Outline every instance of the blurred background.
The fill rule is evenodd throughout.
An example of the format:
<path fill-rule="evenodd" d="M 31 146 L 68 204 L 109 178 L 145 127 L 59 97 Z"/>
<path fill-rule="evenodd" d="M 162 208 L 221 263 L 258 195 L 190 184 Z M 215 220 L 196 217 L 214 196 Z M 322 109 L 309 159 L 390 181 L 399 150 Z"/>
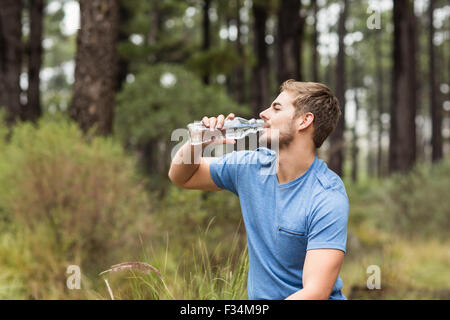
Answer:
<path fill-rule="evenodd" d="M 203 117 L 233 112 L 240 117 L 255 117 L 276 98 L 281 83 L 289 78 L 326 83 L 338 97 L 344 114 L 336 130 L 319 150 L 319 156 L 344 180 L 350 201 L 347 253 L 341 272 L 344 294 L 351 299 L 450 299 L 450 198 L 448 194 L 450 187 L 450 6 L 447 1 L 431 0 L 282 0 L 0 0 L 0 265 L 0 299 L 110 299 L 107 282 L 115 299 L 247 299 L 246 280 L 248 266 L 245 233 L 238 200 L 232 193 L 183 190 L 169 183 L 167 176 L 173 148 L 178 141 L 171 141 L 171 132 Z M 145 262 L 158 269 L 162 275 L 132 269 L 98 274 L 112 265 L 129 261 Z M 70 264 L 81 268 L 81 289 L 69 289 Z M 368 290 L 367 281 L 373 273 L 371 265 L 379 267 L 381 289 Z"/>

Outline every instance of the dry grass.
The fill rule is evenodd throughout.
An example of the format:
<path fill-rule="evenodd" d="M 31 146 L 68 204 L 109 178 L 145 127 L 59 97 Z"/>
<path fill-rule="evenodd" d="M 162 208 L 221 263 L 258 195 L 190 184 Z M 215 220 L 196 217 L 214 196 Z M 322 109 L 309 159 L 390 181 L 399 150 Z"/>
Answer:
<path fill-rule="evenodd" d="M 341 273 L 344 284 L 343 292 L 348 298 L 355 299 L 450 299 L 450 243 L 434 239 L 429 239 L 425 241 L 419 239 L 413 240 L 397 236 L 391 236 L 383 245 L 380 250 L 372 250 L 365 252 L 361 250 L 350 258 L 346 258 Z M 366 273 L 367 267 L 371 265 L 376 265 L 380 267 L 381 273 L 381 290 L 368 290 L 366 286 L 367 279 L 371 275 Z"/>

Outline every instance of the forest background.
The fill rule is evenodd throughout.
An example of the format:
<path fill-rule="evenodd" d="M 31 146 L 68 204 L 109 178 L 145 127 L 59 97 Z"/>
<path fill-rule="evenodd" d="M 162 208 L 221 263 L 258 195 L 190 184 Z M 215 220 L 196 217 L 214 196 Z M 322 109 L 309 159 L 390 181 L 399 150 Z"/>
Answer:
<path fill-rule="evenodd" d="M 319 150 L 319 155 L 344 181 L 350 201 L 347 252 L 341 274 L 344 284 L 343 293 L 350 299 L 450 299 L 450 198 L 448 192 L 450 185 L 450 4 L 437 0 L 229 0 L 0 0 L 0 267 L 0 299 L 111 299 L 108 284 L 115 299 L 247 299 L 246 278 L 248 268 L 247 243 L 238 200 L 232 193 L 182 190 L 169 182 L 167 175 L 173 149 L 178 142 L 171 139 L 171 132 L 205 116 L 233 113 L 241 117 L 255 117 L 274 100 L 283 81 L 289 79 L 323 82 L 333 90 L 342 105 L 343 116 L 336 130 Z M 146 263 L 129 265 L 127 270 L 100 273 L 119 263 L 132 261 Z M 79 290 L 74 277 L 80 275 Z"/>

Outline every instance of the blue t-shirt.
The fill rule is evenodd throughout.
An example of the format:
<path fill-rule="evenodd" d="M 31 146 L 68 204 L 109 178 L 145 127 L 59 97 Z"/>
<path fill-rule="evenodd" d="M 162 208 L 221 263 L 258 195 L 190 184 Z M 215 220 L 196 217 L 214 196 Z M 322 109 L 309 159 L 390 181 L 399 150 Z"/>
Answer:
<path fill-rule="evenodd" d="M 234 151 L 213 160 L 210 166 L 210 172 L 213 180 L 218 187 L 232 192 L 240 198 L 241 209 L 247 235 L 249 258 L 249 269 L 247 287 L 249 299 L 284 299 L 302 288 L 302 271 L 307 250 L 323 248 L 339 249 L 345 252 L 346 245 L 349 204 L 344 184 L 337 174 L 330 170 L 324 162 L 316 157 L 313 163 L 303 175 L 285 184 L 279 184 L 276 174 L 276 152 L 266 148 L 259 148 L 254 151 Z M 341 292 L 343 283 L 339 275 L 329 299 L 347 299 Z"/>

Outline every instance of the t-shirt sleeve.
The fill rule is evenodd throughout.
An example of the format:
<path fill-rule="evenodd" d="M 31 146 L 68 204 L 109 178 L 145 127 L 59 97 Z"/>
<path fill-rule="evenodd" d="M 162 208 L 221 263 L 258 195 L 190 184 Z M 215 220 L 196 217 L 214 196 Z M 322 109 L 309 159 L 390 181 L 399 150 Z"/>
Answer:
<path fill-rule="evenodd" d="M 229 190 L 238 196 L 237 185 L 237 176 L 238 164 L 242 162 L 242 159 L 245 155 L 245 153 L 238 151 L 233 151 L 226 154 L 221 157 L 214 158 L 210 164 L 210 173 L 212 178 L 214 182 L 219 188 Z"/>
<path fill-rule="evenodd" d="M 349 206 L 348 197 L 340 192 L 334 190 L 334 191 L 326 193 L 312 212 L 308 224 L 308 243 L 307 250 L 314 249 L 337 249 L 346 252 L 347 229 Z"/>

